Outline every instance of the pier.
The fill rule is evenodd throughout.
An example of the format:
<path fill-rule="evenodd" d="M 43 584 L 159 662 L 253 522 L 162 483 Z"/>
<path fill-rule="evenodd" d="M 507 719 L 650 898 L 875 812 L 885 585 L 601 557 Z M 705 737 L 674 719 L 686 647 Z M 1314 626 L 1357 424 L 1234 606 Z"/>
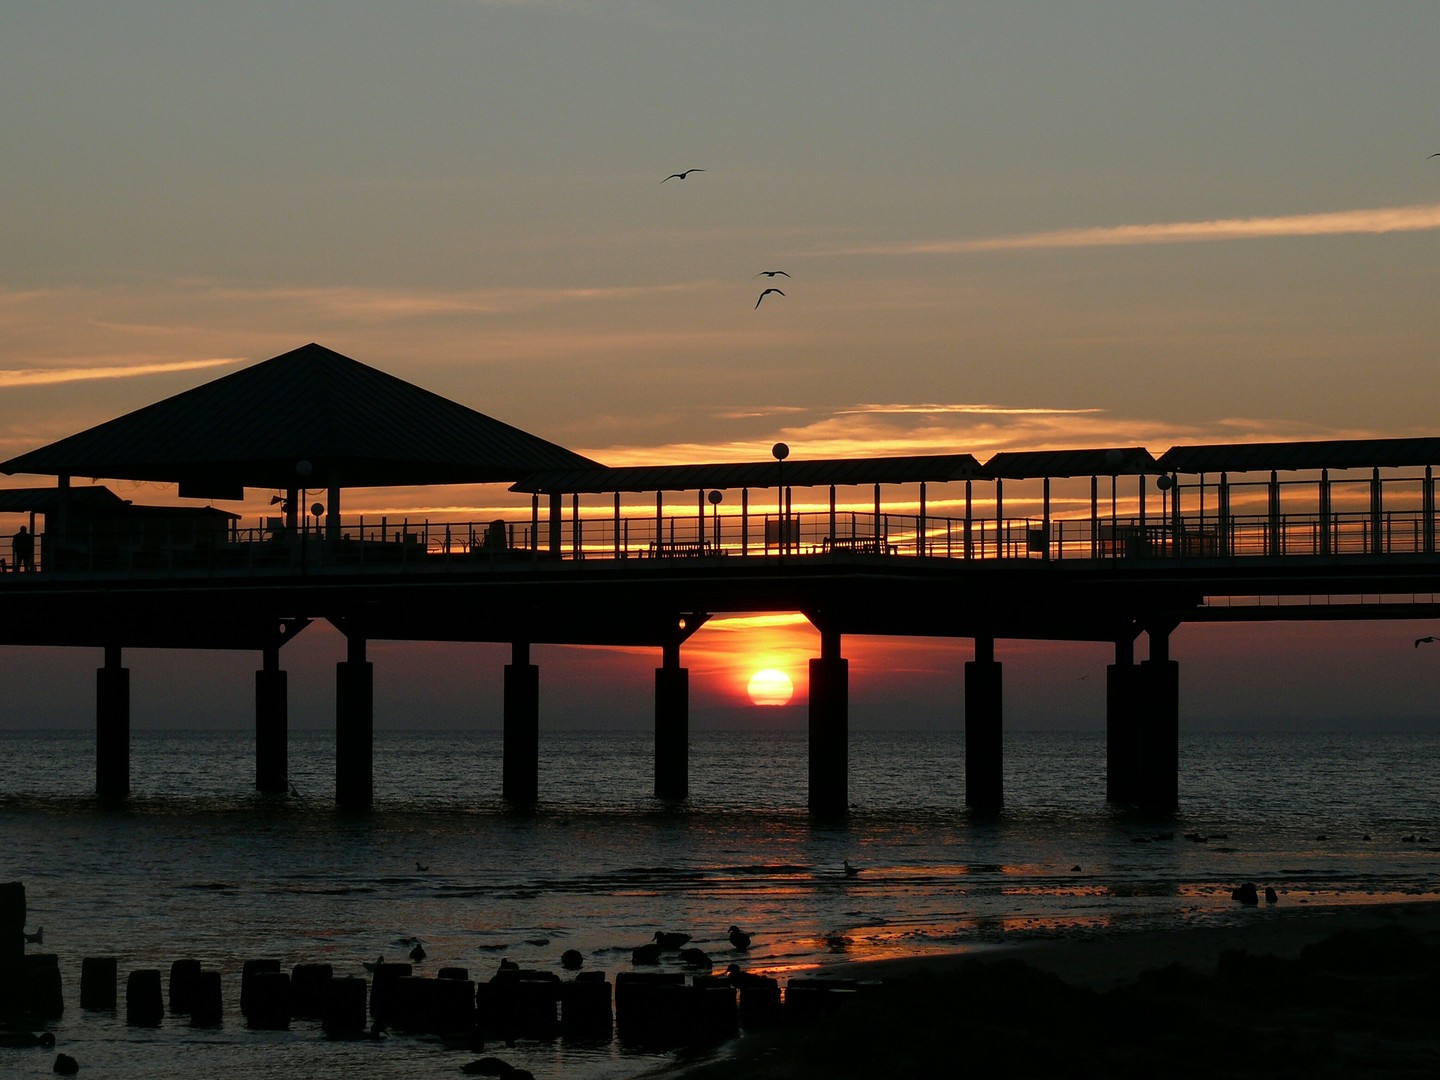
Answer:
<path fill-rule="evenodd" d="M 313 622 L 328 621 L 347 639 L 335 678 L 336 802 L 360 810 L 372 803 L 373 672 L 365 648 L 377 640 L 500 642 L 512 648 L 504 674 L 504 798 L 521 805 L 538 801 L 542 672 L 531 660 L 532 645 L 639 646 L 655 650 L 655 797 L 682 801 L 688 793 L 689 684 L 684 645 L 713 615 L 802 612 L 819 632 L 820 654 L 810 661 L 808 802 L 815 814 L 843 814 L 847 804 L 849 668 L 844 639 L 855 634 L 954 638 L 964 675 L 967 804 L 980 810 L 1001 806 L 1004 693 L 997 639 L 1087 640 L 1114 644 L 1107 672 L 1107 798 L 1164 812 L 1177 808 L 1182 679 L 1169 637 L 1184 622 L 1437 618 L 1440 614 L 1434 475 L 1440 437 L 1173 447 L 1156 456 L 1140 446 L 1001 453 L 982 463 L 969 454 L 812 460 L 781 445 L 757 462 L 610 468 L 312 344 L 0 464 L 0 471 L 55 477 L 54 487 L 0 489 L 0 514 L 25 516 L 28 553 L 9 541 L 0 582 L 0 644 L 100 648 L 96 686 L 97 794 L 118 799 L 129 793 L 129 686 L 123 651 L 136 648 L 227 649 L 255 652 L 255 784 L 262 792 L 287 790 L 285 645 Z M 346 489 L 462 483 L 498 484 L 529 510 L 486 521 L 358 516 L 341 511 Z M 176 483 L 181 500 L 235 501 L 260 488 L 278 512 L 252 525 L 211 505 L 141 507 L 74 476 Z"/>

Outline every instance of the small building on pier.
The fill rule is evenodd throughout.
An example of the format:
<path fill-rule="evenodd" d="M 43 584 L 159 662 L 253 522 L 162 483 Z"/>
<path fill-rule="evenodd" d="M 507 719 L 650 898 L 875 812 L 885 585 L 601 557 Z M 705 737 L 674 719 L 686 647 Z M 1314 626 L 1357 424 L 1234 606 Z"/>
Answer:
<path fill-rule="evenodd" d="M 189 563 L 217 552 L 231 542 L 239 515 L 210 506 L 143 506 L 122 498 L 103 485 L 71 488 L 22 488 L 0 489 L 0 514 L 26 515 L 30 535 L 41 539 L 40 549 L 33 552 L 36 569 L 43 569 L 51 559 L 79 568 L 97 571 L 151 569 Z M 64 514 L 69 521 L 64 531 L 48 526 Z M 0 558 L 0 565 L 16 566 L 13 552 Z"/>

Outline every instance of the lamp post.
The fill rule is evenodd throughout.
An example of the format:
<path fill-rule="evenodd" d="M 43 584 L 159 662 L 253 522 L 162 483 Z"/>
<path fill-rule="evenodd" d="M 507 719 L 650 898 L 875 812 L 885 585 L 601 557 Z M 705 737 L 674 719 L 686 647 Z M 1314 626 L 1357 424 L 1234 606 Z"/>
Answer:
<path fill-rule="evenodd" d="M 716 554 L 720 551 L 720 536 L 718 520 L 718 507 L 723 499 L 723 493 L 718 490 L 711 490 L 707 497 L 712 507 L 713 533 L 712 546 Z"/>
<path fill-rule="evenodd" d="M 780 532 L 779 547 L 782 555 L 787 550 L 789 535 L 783 475 L 783 462 L 789 455 L 789 446 L 782 442 L 777 442 L 772 448 L 772 453 L 777 461 L 777 516 L 779 520 Z"/>
<path fill-rule="evenodd" d="M 1174 484 L 1172 477 L 1167 474 L 1161 474 L 1155 479 L 1156 487 L 1162 492 L 1162 511 L 1161 515 L 1162 539 L 1165 532 L 1170 531 L 1172 539 L 1172 546 L 1176 541 L 1174 534 L 1176 525 L 1172 520 L 1172 507 L 1170 497 L 1170 492 Z"/>

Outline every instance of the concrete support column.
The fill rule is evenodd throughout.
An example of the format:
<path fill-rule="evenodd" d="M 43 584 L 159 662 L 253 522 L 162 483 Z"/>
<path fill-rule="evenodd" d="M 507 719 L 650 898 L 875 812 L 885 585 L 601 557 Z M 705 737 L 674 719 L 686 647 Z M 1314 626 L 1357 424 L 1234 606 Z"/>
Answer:
<path fill-rule="evenodd" d="M 279 668 L 279 648 L 271 646 L 263 650 L 262 668 L 255 674 L 255 723 L 256 791 L 272 793 L 285 793 L 288 788 L 288 715 L 287 672 Z"/>
<path fill-rule="evenodd" d="M 994 659 L 994 638 L 977 638 L 975 644 L 976 659 L 965 663 L 964 688 L 966 739 L 966 804 L 972 808 L 985 810 L 999 808 L 1003 802 L 1003 705 L 1001 664 Z"/>
<path fill-rule="evenodd" d="M 812 814 L 829 816 L 842 815 L 848 810 L 848 661 L 841 656 L 840 633 L 821 629 L 821 657 L 809 661 L 809 807 Z"/>
<path fill-rule="evenodd" d="M 688 670 L 679 664 L 679 641 L 665 644 L 663 649 L 662 666 L 655 670 L 655 735 L 654 794 L 657 799 L 684 801 L 688 796 Z"/>
<path fill-rule="evenodd" d="M 365 638 L 357 636 L 348 636 L 347 660 L 337 663 L 336 724 L 336 794 L 339 807 L 349 810 L 367 810 L 373 803 L 373 665 L 365 659 Z"/>
<path fill-rule="evenodd" d="M 1107 774 L 1106 799 L 1113 802 L 1132 803 L 1139 801 L 1140 733 L 1140 669 L 1135 665 L 1133 639 L 1125 638 L 1116 642 L 1116 662 L 1107 667 Z"/>
<path fill-rule="evenodd" d="M 539 745 L 539 667 L 530 663 L 529 642 L 514 642 L 512 648 L 512 662 L 504 670 L 502 797 L 509 802 L 522 805 L 533 805 L 538 799 Z"/>
<path fill-rule="evenodd" d="M 1171 813 L 1178 809 L 1179 771 L 1179 697 L 1178 662 L 1168 659 L 1168 630 L 1153 630 L 1149 630 L 1150 658 L 1140 664 L 1140 781 L 1138 800 L 1143 809 L 1159 813 Z"/>
<path fill-rule="evenodd" d="M 130 793 L 130 721 L 129 670 L 121 665 L 121 649 L 117 646 L 106 646 L 104 650 L 104 666 L 97 670 L 96 747 L 96 794 L 102 799 L 123 799 Z"/>

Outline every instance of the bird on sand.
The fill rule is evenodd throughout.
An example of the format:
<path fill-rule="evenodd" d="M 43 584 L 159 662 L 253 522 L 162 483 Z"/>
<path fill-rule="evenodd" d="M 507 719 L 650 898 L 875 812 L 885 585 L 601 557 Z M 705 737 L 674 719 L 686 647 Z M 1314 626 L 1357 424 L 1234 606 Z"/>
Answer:
<path fill-rule="evenodd" d="M 421 962 L 427 955 L 421 944 L 417 942 L 409 954 L 410 959 L 415 962 Z"/>
<path fill-rule="evenodd" d="M 654 965 L 659 963 L 661 952 L 659 944 L 651 943 L 637 947 L 632 950 L 632 964 L 637 966 L 644 965 Z"/>
<path fill-rule="evenodd" d="M 691 940 L 691 935 L 681 933 L 657 931 L 652 940 L 664 951 L 673 951 L 679 949 Z"/>
<path fill-rule="evenodd" d="M 736 925 L 731 925 L 728 932 L 729 940 L 734 950 L 739 951 L 747 951 L 751 943 L 751 935 L 743 931 Z"/>
<path fill-rule="evenodd" d="M 780 270 L 769 270 L 765 271 L 762 271 L 753 276 L 764 276 L 772 278 L 776 276 L 784 276 L 788 278 L 790 276 L 786 271 Z"/>
<path fill-rule="evenodd" d="M 757 300 L 755 307 L 757 310 L 766 295 L 773 293 L 783 296 L 787 295 L 783 291 L 777 288 L 772 287 L 766 289 L 762 292 Z"/>
<path fill-rule="evenodd" d="M 584 960 L 583 955 L 577 949 L 567 949 L 561 954 L 561 966 L 567 970 L 580 970 L 583 966 Z"/>
<path fill-rule="evenodd" d="M 1432 635 L 1430 636 L 1425 636 L 1415 639 L 1414 646 L 1417 649 L 1421 643 L 1433 643 L 1440 639 Z"/>
<path fill-rule="evenodd" d="M 22 931 L 25 942 L 31 944 L 43 944 L 43 926 L 39 926 L 34 934 Z"/>
<path fill-rule="evenodd" d="M 430 868 L 426 865 L 422 865 L 419 861 L 416 861 L 415 866 L 417 872 L 428 872 Z"/>
<path fill-rule="evenodd" d="M 860 871 L 858 867 L 852 866 L 846 858 L 843 862 L 843 872 L 846 877 L 857 877 Z"/>
<path fill-rule="evenodd" d="M 362 966 L 366 971 L 373 972 L 385 963 L 383 953 L 377 957 L 376 962 L 362 962 Z"/>
<path fill-rule="evenodd" d="M 681 172 L 673 173 L 668 176 L 661 181 L 662 184 L 670 179 L 677 178 L 683 180 L 687 178 L 692 173 L 699 172 L 708 170 L 700 168 L 692 168 Z"/>

